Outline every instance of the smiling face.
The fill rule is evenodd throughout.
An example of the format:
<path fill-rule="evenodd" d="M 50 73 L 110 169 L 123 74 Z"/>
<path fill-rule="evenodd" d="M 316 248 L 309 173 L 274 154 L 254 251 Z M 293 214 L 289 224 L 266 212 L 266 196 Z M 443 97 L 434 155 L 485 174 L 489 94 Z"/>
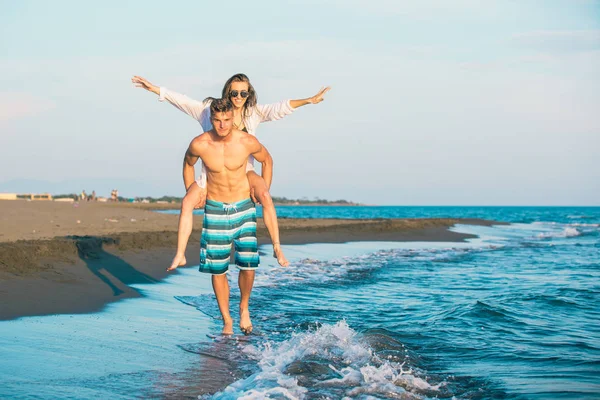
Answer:
<path fill-rule="evenodd" d="M 248 77 L 244 74 L 238 73 L 229 78 L 224 85 L 222 91 L 222 97 L 230 100 L 237 113 L 238 111 L 242 110 L 244 118 L 247 116 L 246 112 L 256 106 L 257 102 L 257 95 Z"/>
<path fill-rule="evenodd" d="M 247 82 L 231 82 L 231 88 L 229 92 L 229 97 L 234 107 L 238 109 L 243 107 L 246 102 L 248 98 L 249 92 L 249 86 Z M 235 97 L 232 95 L 236 95 Z"/>

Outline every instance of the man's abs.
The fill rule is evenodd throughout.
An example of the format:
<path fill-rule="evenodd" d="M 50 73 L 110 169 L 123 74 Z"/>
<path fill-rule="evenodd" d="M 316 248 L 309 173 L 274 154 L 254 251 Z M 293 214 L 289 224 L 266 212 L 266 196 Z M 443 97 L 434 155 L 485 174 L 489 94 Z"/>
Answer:
<path fill-rule="evenodd" d="M 216 174 L 208 172 L 207 177 L 207 198 L 216 201 L 230 203 L 249 198 L 250 196 L 250 189 L 245 168 L 242 168 L 234 173 L 230 172 Z"/>

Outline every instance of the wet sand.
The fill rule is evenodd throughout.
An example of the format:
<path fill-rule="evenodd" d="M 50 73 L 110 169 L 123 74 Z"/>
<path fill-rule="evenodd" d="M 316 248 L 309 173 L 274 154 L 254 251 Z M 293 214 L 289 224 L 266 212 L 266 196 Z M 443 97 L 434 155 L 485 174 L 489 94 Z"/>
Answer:
<path fill-rule="evenodd" d="M 165 269 L 170 263 L 176 244 L 177 215 L 156 213 L 157 204 L 83 203 L 78 204 L 40 201 L 0 201 L 0 303 L 0 321 L 25 316 L 99 311 L 109 302 L 141 295 L 129 284 L 159 282 L 166 274 Z M 317 219 L 279 219 L 282 245 L 314 243 L 338 243 L 356 241 L 461 241 L 472 236 L 448 231 L 456 223 L 483 225 L 497 224 L 493 221 L 446 219 L 383 219 L 361 220 Z M 200 231 L 202 224 L 202 216 L 194 216 L 194 229 L 186 255 L 189 266 L 198 265 Z M 258 232 L 260 245 L 270 243 L 264 223 L 259 219 Z M 262 256 L 261 263 L 275 263 L 269 253 Z M 158 205 L 159 208 L 177 208 L 172 205 Z"/>

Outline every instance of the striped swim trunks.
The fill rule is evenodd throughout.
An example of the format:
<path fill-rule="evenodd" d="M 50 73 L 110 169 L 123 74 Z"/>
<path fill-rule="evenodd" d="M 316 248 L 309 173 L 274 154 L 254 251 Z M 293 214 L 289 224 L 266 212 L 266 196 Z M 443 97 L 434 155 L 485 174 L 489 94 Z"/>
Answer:
<path fill-rule="evenodd" d="M 255 205 L 251 199 L 244 200 L 233 203 L 224 203 L 207 199 L 205 207 L 201 242 L 199 271 L 212 274 L 222 274 L 228 272 L 232 243 L 235 247 L 235 264 L 241 269 L 256 269 L 259 264 L 259 258 L 256 234 L 256 210 Z"/>

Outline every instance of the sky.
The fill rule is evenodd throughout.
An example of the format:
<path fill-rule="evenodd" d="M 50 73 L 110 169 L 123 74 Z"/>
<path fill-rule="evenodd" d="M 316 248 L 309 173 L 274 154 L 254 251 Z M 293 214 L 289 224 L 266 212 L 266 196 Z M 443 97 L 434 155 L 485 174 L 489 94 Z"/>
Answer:
<path fill-rule="evenodd" d="M 600 205 L 600 0 L 412 0 L 317 0 L 241 2 L 161 1 L 0 1 L 0 192 L 31 192 L 72 193 L 84 190 L 107 196 L 114 187 L 124 196 L 183 196 L 182 159 L 190 141 L 202 131 L 198 123 L 153 94 L 132 86 L 133 74 L 196 99 L 219 95 L 224 81 L 237 72 L 249 75 L 261 104 L 310 97 L 325 85 L 333 87 L 321 104 L 302 107 L 284 119 L 260 125 L 256 135 L 273 155 L 275 166 L 272 196 L 341 199 L 377 205 Z"/>

